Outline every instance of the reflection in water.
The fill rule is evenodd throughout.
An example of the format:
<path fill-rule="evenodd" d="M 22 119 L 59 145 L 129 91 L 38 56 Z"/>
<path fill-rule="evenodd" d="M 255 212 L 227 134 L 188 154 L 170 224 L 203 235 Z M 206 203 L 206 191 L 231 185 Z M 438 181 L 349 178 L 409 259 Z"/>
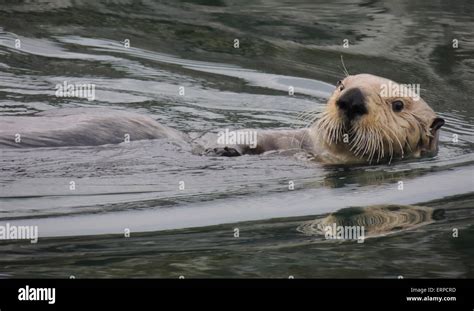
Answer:
<path fill-rule="evenodd" d="M 298 231 L 307 235 L 325 235 L 327 227 L 339 226 L 344 227 L 352 227 L 354 226 L 363 227 L 365 238 L 371 237 L 375 237 L 407 230 L 412 229 L 429 224 L 436 220 L 442 220 L 445 211 L 441 209 L 434 210 L 433 208 L 418 206 L 386 205 L 380 206 L 354 207 L 344 208 L 323 218 L 321 218 L 305 223 L 298 227 Z"/>
<path fill-rule="evenodd" d="M 213 277 L 254 277 L 287 278 L 289 274 L 299 278 L 395 278 L 399 275 L 409 278 L 429 277 L 438 278 L 474 277 L 474 250 L 472 243 L 474 236 L 474 195 L 470 194 L 426 203 L 426 210 L 444 209 L 444 217 L 430 224 L 388 235 L 368 239 L 364 242 L 333 243 L 325 240 L 323 236 L 308 236 L 295 229 L 303 223 L 312 223 L 317 216 L 273 219 L 255 222 L 247 222 L 205 227 L 144 233 L 136 233 L 132 230 L 130 238 L 125 238 L 123 234 L 76 237 L 41 238 L 37 244 L 32 244 L 28 241 L 0 242 L 0 253 L 9 255 L 0 257 L 3 277 L 25 277 L 29 276 L 67 278 L 72 274 L 79 278 L 104 277 L 163 277 L 176 278 L 183 274 L 186 278 Z M 234 238 L 234 228 L 240 229 L 240 238 Z M 457 238 L 453 238 L 453 227 L 460 233 Z"/>

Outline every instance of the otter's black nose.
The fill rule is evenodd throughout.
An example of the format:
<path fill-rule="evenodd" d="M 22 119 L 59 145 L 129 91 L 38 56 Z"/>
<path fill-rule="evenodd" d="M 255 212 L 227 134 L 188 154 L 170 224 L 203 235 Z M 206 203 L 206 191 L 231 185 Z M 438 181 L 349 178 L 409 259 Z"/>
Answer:
<path fill-rule="evenodd" d="M 343 111 L 349 120 L 351 120 L 358 116 L 365 114 L 368 112 L 366 107 L 364 95 L 362 94 L 361 90 L 357 88 L 353 88 L 348 90 L 342 94 L 340 98 L 336 101 L 337 106 Z"/>

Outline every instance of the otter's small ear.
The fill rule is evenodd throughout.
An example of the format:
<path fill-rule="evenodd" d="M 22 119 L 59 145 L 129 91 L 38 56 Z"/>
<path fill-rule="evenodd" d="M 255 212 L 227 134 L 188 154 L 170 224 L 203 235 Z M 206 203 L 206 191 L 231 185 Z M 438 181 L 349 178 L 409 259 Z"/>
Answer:
<path fill-rule="evenodd" d="M 441 118 L 435 118 L 432 123 L 430 129 L 433 134 L 438 130 L 445 124 L 445 120 Z"/>

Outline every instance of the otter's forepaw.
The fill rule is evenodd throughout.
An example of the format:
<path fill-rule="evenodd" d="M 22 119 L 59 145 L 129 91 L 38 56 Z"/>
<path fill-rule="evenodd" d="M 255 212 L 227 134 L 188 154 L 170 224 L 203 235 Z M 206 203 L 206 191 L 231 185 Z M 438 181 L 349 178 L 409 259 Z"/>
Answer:
<path fill-rule="evenodd" d="M 212 148 L 206 149 L 206 154 L 211 155 L 223 156 L 230 157 L 241 156 L 241 155 L 236 149 L 227 147 L 222 148 L 218 147 L 220 148 Z"/>

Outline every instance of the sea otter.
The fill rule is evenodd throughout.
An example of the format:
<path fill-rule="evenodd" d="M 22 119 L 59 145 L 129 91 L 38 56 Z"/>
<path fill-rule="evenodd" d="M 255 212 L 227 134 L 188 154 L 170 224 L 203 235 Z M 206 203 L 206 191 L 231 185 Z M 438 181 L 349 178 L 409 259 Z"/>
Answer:
<path fill-rule="evenodd" d="M 394 159 L 415 158 L 425 155 L 436 155 L 438 148 L 439 129 L 444 125 L 444 120 L 436 116 L 434 112 L 415 90 L 409 89 L 388 79 L 368 74 L 348 75 L 336 84 L 336 88 L 328 100 L 326 107 L 320 117 L 307 128 L 295 130 L 277 130 L 257 131 L 257 143 L 255 147 L 247 144 L 241 144 L 211 148 L 208 152 L 226 156 L 234 156 L 244 154 L 256 154 L 274 150 L 303 149 L 322 162 L 332 164 L 390 162 Z"/>
<path fill-rule="evenodd" d="M 250 143 L 242 143 L 237 140 L 226 144 L 222 137 L 216 137 L 201 148 L 207 155 L 236 156 L 247 154 L 258 154 L 270 151 L 296 149 L 305 151 L 324 163 L 333 164 L 390 162 L 395 159 L 437 154 L 439 130 L 444 123 L 419 95 L 388 79 L 368 74 L 348 75 L 337 83 L 336 87 L 319 119 L 306 128 L 285 130 L 241 130 L 237 132 L 255 131 L 257 137 Z M 92 145 L 99 145 L 123 142 L 127 135 L 132 140 L 151 139 L 164 137 L 185 142 L 192 141 L 184 134 L 164 126 L 147 116 L 122 111 L 78 108 L 50 110 L 31 116 L 0 117 L 0 147 L 34 147 Z M 252 135 L 241 135 L 236 137 L 255 137 Z"/>

